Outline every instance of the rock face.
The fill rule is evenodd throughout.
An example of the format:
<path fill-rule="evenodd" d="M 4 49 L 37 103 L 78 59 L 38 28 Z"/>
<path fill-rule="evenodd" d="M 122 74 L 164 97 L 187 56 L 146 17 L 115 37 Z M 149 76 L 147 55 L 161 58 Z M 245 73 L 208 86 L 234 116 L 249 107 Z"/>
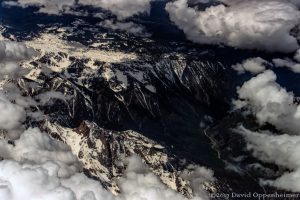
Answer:
<path fill-rule="evenodd" d="M 138 154 L 154 173 L 159 176 L 164 184 L 190 198 L 194 194 L 189 182 L 180 175 L 192 165 L 204 166 L 213 169 L 217 181 L 213 184 L 205 184 L 201 186 L 209 192 L 229 192 L 234 191 L 240 193 L 252 191 L 265 191 L 258 184 L 258 179 L 247 173 L 241 173 L 232 169 L 224 170 L 227 165 L 231 155 L 225 153 L 230 146 L 234 149 L 235 144 L 243 145 L 241 140 L 228 133 L 218 126 L 214 129 L 206 129 L 226 113 L 228 104 L 227 93 L 231 88 L 230 75 L 225 67 L 220 62 L 205 60 L 202 56 L 199 60 L 194 54 L 164 51 L 159 54 L 146 51 L 142 53 L 125 51 L 116 55 L 108 51 L 100 51 L 97 47 L 84 51 L 84 47 L 78 44 L 70 43 L 60 46 L 61 40 L 49 35 L 25 42 L 37 49 L 40 54 L 32 60 L 22 65 L 30 71 L 28 75 L 19 81 L 19 86 L 25 95 L 29 95 L 41 103 L 37 109 L 44 113 L 44 118 L 36 125 L 55 138 L 68 144 L 74 153 L 82 163 L 84 171 L 87 175 L 99 181 L 108 189 L 116 194 L 120 191 L 117 186 L 118 178 L 122 176 L 125 168 L 124 159 L 131 154 Z M 51 46 L 44 50 L 45 37 L 52 40 Z M 230 140 L 222 146 L 223 139 Z M 108 62 L 111 55 L 113 62 Z M 239 154 L 238 149 L 234 153 Z"/>
<path fill-rule="evenodd" d="M 228 85 L 224 66 L 217 62 L 202 61 L 177 53 L 165 53 L 155 57 L 145 54 L 137 54 L 135 59 L 121 61 L 116 58 L 112 58 L 115 62 L 107 62 L 101 57 L 104 52 L 98 54 L 87 53 L 80 58 L 77 49 L 75 53 L 71 51 L 51 46 L 46 49 L 41 49 L 44 36 L 26 44 L 37 49 L 40 53 L 34 60 L 22 64 L 31 72 L 19 82 L 19 86 L 25 94 L 37 99 L 41 104 L 38 109 L 44 112 L 45 118 L 37 125 L 53 137 L 68 144 L 74 153 L 82 163 L 86 174 L 100 181 L 103 185 L 114 193 L 118 193 L 117 180 L 122 174 L 125 168 L 123 163 L 124 158 L 134 153 L 140 155 L 153 172 L 159 176 L 163 182 L 171 188 L 189 197 L 193 194 L 189 182 L 181 179 L 181 173 L 189 164 L 213 167 L 222 167 L 222 162 L 216 158 L 216 153 L 210 148 L 210 142 L 203 132 L 203 127 L 212 122 L 212 117 L 226 106 L 224 91 Z M 207 184 L 202 186 L 209 191 L 228 190 L 226 183 L 216 183 L 212 185 Z M 62 93 L 65 98 L 57 98 L 57 92 Z M 41 100 L 41 93 L 48 95 Z M 58 45 L 52 38 L 52 45 Z"/>
<path fill-rule="evenodd" d="M 180 192 L 185 195 L 190 196 L 192 192 L 189 186 L 180 176 L 180 170 L 182 161 L 170 153 L 166 148 L 134 131 L 125 131 L 121 132 L 103 129 L 94 123 L 83 121 L 81 125 L 75 129 L 65 128 L 55 123 L 44 122 L 43 129 L 54 137 L 66 143 L 71 147 L 73 152 L 83 164 L 84 172 L 91 177 L 101 181 L 104 186 L 111 191 L 116 194 L 119 192 L 116 182 L 117 178 L 121 177 L 125 168 L 123 161 L 127 157 L 133 154 L 136 154 L 143 158 L 146 164 L 151 167 L 154 173 L 160 177 L 163 182 L 171 188 Z"/>
<path fill-rule="evenodd" d="M 228 162 L 232 158 L 226 151 L 237 144 L 241 147 L 242 143 L 239 138 L 232 137 L 230 133 L 223 133 L 222 125 L 212 129 L 207 129 L 226 114 L 229 100 L 227 96 L 232 87 L 230 75 L 227 68 L 219 62 L 211 59 L 207 59 L 193 51 L 184 53 L 156 45 L 158 52 L 154 51 L 152 45 L 145 51 L 145 44 L 141 45 L 143 50 L 130 52 L 126 50 L 113 52 L 109 50 L 102 50 L 94 44 L 86 47 L 77 43 L 66 42 L 59 37 L 49 34 L 23 41 L 28 45 L 36 49 L 40 53 L 32 60 L 21 65 L 30 71 L 26 76 L 19 81 L 18 85 L 25 96 L 30 96 L 38 102 L 38 106 L 31 109 L 42 111 L 43 115 L 39 122 L 27 120 L 32 125 L 38 126 L 54 138 L 67 143 L 81 162 L 84 172 L 89 176 L 101 182 L 104 187 L 116 194 L 120 191 L 117 186 L 118 178 L 122 176 L 126 167 L 124 163 L 125 158 L 132 154 L 138 154 L 153 172 L 169 187 L 188 197 L 193 196 L 193 191 L 189 181 L 182 178 L 182 172 L 188 170 L 190 165 L 204 166 L 213 170 L 216 179 L 215 183 L 206 183 L 200 186 L 209 192 L 235 192 L 242 193 L 252 191 L 259 191 L 264 192 L 265 188 L 260 187 L 257 178 L 251 174 L 228 169 Z M 47 39 L 52 40 L 47 47 Z M 239 154 L 238 150 L 233 150 L 233 153 Z M 224 139 L 228 141 L 223 145 Z"/>

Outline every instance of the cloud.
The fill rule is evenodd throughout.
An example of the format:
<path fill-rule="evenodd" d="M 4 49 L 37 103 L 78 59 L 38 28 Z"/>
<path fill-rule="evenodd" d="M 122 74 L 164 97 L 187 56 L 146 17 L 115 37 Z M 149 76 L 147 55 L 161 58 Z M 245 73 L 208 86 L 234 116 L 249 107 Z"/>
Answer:
<path fill-rule="evenodd" d="M 248 108 L 257 119 L 257 121 L 261 124 L 269 123 L 284 131 L 292 132 L 298 134 L 300 129 L 300 123 L 299 125 L 300 115 L 300 106 L 294 103 L 294 95 L 286 90 L 276 83 L 277 76 L 273 71 L 267 70 L 248 81 L 244 83 L 242 87 L 237 89 L 239 100 L 234 101 L 235 108 L 241 108 L 243 107 Z"/>
<path fill-rule="evenodd" d="M 295 73 L 300 73 L 300 64 L 298 63 L 296 63 L 289 59 L 284 59 L 276 58 L 278 59 L 273 59 L 272 61 L 276 67 L 285 67 L 294 72 Z"/>
<path fill-rule="evenodd" d="M 300 7 L 300 1 L 298 0 L 286 0 L 286 1 L 291 3 L 297 6 L 298 7 Z"/>
<path fill-rule="evenodd" d="M 151 6 L 150 4 L 151 0 L 101 0 L 78 0 L 79 4 L 101 8 L 108 10 L 114 14 L 120 19 L 123 19 L 131 17 L 135 15 L 141 14 L 144 13 L 149 13 L 150 11 Z"/>
<path fill-rule="evenodd" d="M 17 105 L 25 109 L 28 108 L 30 108 L 32 106 L 37 106 L 37 104 L 36 102 L 32 97 L 28 96 L 24 96 L 19 88 L 13 83 L 6 82 L 2 87 L 3 91 L 5 91 L 5 98 Z M 20 67 L 18 66 L 19 71 L 20 71 Z"/>
<path fill-rule="evenodd" d="M 234 47 L 245 49 L 257 49 L 270 51 L 288 52 L 292 52 L 298 49 L 299 45 L 296 38 L 290 35 L 290 31 L 299 23 L 300 13 L 297 7 L 293 4 L 287 1 L 271 0 L 259 1 L 261 0 L 250 0 L 244 1 L 236 0 L 232 0 L 228 6 L 221 4 L 210 7 L 203 11 L 198 11 L 196 8 L 188 7 L 188 0 L 176 0 L 175 2 L 171 2 L 166 5 L 166 9 L 170 15 L 170 19 L 181 29 L 184 31 L 188 39 L 198 43 L 207 44 L 223 44 Z"/>
<path fill-rule="evenodd" d="M 26 71 L 19 68 L 18 63 L 19 62 L 30 58 L 36 55 L 36 52 L 31 48 L 27 48 L 24 44 L 15 42 L 7 41 L 0 41 L 0 62 L 1 60 L 0 67 L 0 77 L 6 76 L 19 77 L 23 75 L 27 72 Z"/>
<path fill-rule="evenodd" d="M 18 129 L 25 120 L 26 116 L 26 114 L 24 108 L 18 105 L 12 103 L 7 99 L 3 93 L 0 93 L 0 113 L 1 111 L 0 120 L 0 129 L 9 130 L 7 131 Z"/>
<path fill-rule="evenodd" d="M 124 20 L 133 16 L 143 14 L 150 14 L 151 4 L 149 3 L 153 0 L 77 0 L 79 1 L 73 0 L 19 0 L 15 1 L 7 0 L 2 3 L 6 6 L 19 6 L 24 8 L 29 7 L 37 7 L 39 13 L 44 13 L 52 15 L 72 14 L 86 16 L 88 12 L 86 10 L 82 11 L 75 11 L 80 6 L 88 6 L 96 8 L 100 8 L 110 12 L 117 17 L 117 20 L 113 19 L 107 19 L 99 23 L 98 24 L 106 28 L 109 28 L 113 30 L 119 30 L 126 31 L 135 35 L 150 36 L 145 31 L 143 26 L 136 24 L 132 22 L 125 22 Z M 93 11 L 93 16 L 96 17 L 103 18 L 103 11 L 97 12 Z"/>
<path fill-rule="evenodd" d="M 22 70 L 19 66 L 19 62 L 30 58 L 34 56 L 36 52 L 32 48 L 27 48 L 24 44 L 8 41 L 0 41 L 0 79 L 9 78 L 19 78 L 26 73 L 26 70 Z M 24 107 L 21 105 L 11 103 L 8 95 L 16 92 L 11 88 L 10 93 L 8 92 L 0 91 L 0 109 L 1 113 L 0 118 L 0 128 L 14 133 L 18 132 L 17 130 L 25 120 L 26 114 Z M 5 84 L 2 81 L 2 87 L 7 87 L 5 86 L 9 84 Z M 21 102 L 17 97 L 14 101 Z"/>
<path fill-rule="evenodd" d="M 80 5 L 96 7 L 97 8 L 101 8 L 109 11 L 118 17 L 118 19 L 123 19 L 131 17 L 140 14 L 145 13 L 149 13 L 151 5 L 150 4 L 151 0 L 129 0 L 131 1 L 125 0 L 77 0 L 79 1 L 71 0 L 20 0 L 14 1 L 8 0 L 4 1 L 4 5 L 8 6 L 12 6 L 29 7 L 31 6 L 39 8 L 38 12 L 53 15 L 60 15 L 66 13 L 73 14 L 72 8 L 75 8 Z M 84 12 L 82 14 L 86 15 Z M 76 13 L 76 15 L 80 13 Z"/>
<path fill-rule="evenodd" d="M 165 200 L 169 199 L 176 200 L 188 200 L 180 194 L 177 193 L 173 190 L 169 188 L 160 181 L 158 177 L 149 171 L 149 170 L 139 157 L 133 154 L 128 160 L 128 165 L 123 178 L 119 180 L 119 184 L 121 191 L 121 196 L 120 200 Z M 205 195 L 193 197 L 192 200 L 201 200 L 208 199 L 206 193 Z M 206 180 L 204 176 L 203 180 Z"/>
<path fill-rule="evenodd" d="M 11 200 L 37 200 L 41 199 L 46 200 L 127 200 L 164 200 L 168 199 L 181 200 L 187 200 L 187 199 L 174 191 L 168 188 L 153 174 L 147 168 L 137 156 L 133 156 L 129 158 L 129 162 L 124 177 L 120 179 L 119 184 L 122 191 L 119 196 L 114 196 L 103 188 L 100 183 L 88 178 L 81 173 L 73 173 L 70 177 L 64 178 L 58 176 L 60 167 L 57 163 L 50 161 L 46 162 L 43 164 L 26 164 L 10 160 L 0 161 L 0 199 Z M 195 197 L 192 200 L 201 200 L 207 198 Z"/>
<path fill-rule="evenodd" d="M 25 44 L 9 41 L 0 41 L 0 58 L 1 62 L 12 61 L 19 61 L 24 60 L 30 58 L 36 54 L 36 52 L 31 48 L 26 47 L 26 45 Z"/>
<path fill-rule="evenodd" d="M 40 199 L 47 200 L 111 200 L 115 199 L 110 193 L 103 189 L 103 187 L 97 182 L 88 178 L 82 174 L 75 174 L 69 178 L 64 179 L 57 176 L 59 167 L 55 162 L 47 162 L 41 165 L 21 164 L 17 162 L 7 160 L 0 162 L 0 198 L 7 200 L 42 200 Z"/>
<path fill-rule="evenodd" d="M 37 96 L 36 98 L 39 99 L 39 103 L 42 105 L 44 105 L 50 101 L 52 99 L 58 99 L 64 101 L 68 101 L 66 100 L 70 99 L 70 96 L 64 95 L 63 93 L 55 91 L 48 91 L 43 93 L 42 93 Z"/>
<path fill-rule="evenodd" d="M 128 159 L 127 166 L 124 177 L 119 180 L 119 186 L 121 190 L 121 194 L 116 197 L 104 189 L 100 183 L 88 178 L 80 172 L 81 168 L 80 164 L 67 145 L 51 138 L 46 133 L 42 132 L 37 128 L 30 128 L 21 134 L 19 139 L 9 141 L 4 139 L 0 140 L 0 157 L 5 160 L 0 162 L 0 197 L 9 200 L 20 200 L 25 198 L 27 200 L 45 199 L 66 200 L 81 200 L 85 199 L 98 200 L 142 200 L 163 200 L 167 199 L 182 200 L 186 200 L 185 197 L 164 185 L 159 178 L 150 171 L 140 158 L 134 155 Z M 197 187 L 207 179 L 207 176 L 211 177 L 213 172 L 201 169 L 201 173 L 196 172 L 197 176 Z M 207 196 L 202 189 L 202 193 L 198 193 L 192 200 L 197 200 L 206 199 Z M 203 178 L 199 177 L 203 174 Z"/>
<path fill-rule="evenodd" d="M 193 190 L 194 194 L 195 194 L 200 197 L 209 199 L 207 193 L 203 188 L 202 185 L 205 183 L 211 183 L 215 181 L 214 174 L 215 173 L 211 170 L 204 167 L 201 167 L 193 165 L 189 165 L 182 173 L 181 176 L 184 180 L 189 181 Z"/>
<path fill-rule="evenodd" d="M 298 49 L 294 56 L 294 59 L 298 62 L 300 63 L 300 49 Z"/>
<path fill-rule="evenodd" d="M 110 19 L 106 20 L 105 20 L 99 23 L 100 26 L 114 30 L 121 30 L 125 31 L 134 35 L 141 36 L 148 36 L 150 35 L 145 32 L 145 27 L 142 26 L 134 23 L 132 22 L 122 22 L 114 21 Z"/>
<path fill-rule="evenodd" d="M 289 171 L 284 173 L 279 177 L 274 180 L 263 180 L 261 184 L 265 184 L 288 190 L 295 192 L 300 192 L 300 182 L 299 178 L 300 172 L 300 136 L 290 135 L 285 134 L 283 135 L 275 135 L 270 132 L 254 132 L 244 128 L 245 127 L 240 127 L 235 130 L 244 136 L 247 142 L 247 149 L 252 152 L 253 155 L 263 161 L 269 163 L 273 163 L 279 166 L 287 168 Z"/>
<path fill-rule="evenodd" d="M 4 1 L 4 5 L 9 6 L 19 6 L 24 8 L 29 7 L 37 7 L 39 8 L 38 12 L 53 15 L 60 15 L 71 10 L 69 9 L 74 6 L 76 1 L 74 0 L 18 0 L 16 1 Z"/>
<path fill-rule="evenodd" d="M 231 5 L 244 1 L 242 0 L 216 0 L 223 3 L 227 5 Z M 286 3 L 290 3 L 295 5 L 296 6 L 300 6 L 300 4 L 299 0 L 280 0 L 281 2 Z M 266 1 L 275 1 L 273 0 L 263 0 Z M 212 1 L 214 0 L 209 0 Z M 274 0 L 276 1 L 278 0 Z"/>
<path fill-rule="evenodd" d="M 272 60 L 275 66 L 278 67 L 285 67 L 294 72 L 295 73 L 300 73 L 300 50 L 297 50 L 294 56 L 294 62 L 292 59 L 288 58 L 283 59 L 279 58 L 274 59 Z"/>
<path fill-rule="evenodd" d="M 52 161 L 58 164 L 61 167 L 58 171 L 58 177 L 68 177 L 76 172 L 80 171 L 81 167 L 77 159 L 72 153 L 70 148 L 65 144 L 61 142 L 51 139 L 47 134 L 43 133 L 37 128 L 32 129 L 30 128 L 21 134 L 20 138 L 14 141 L 14 144 L 11 144 L 5 141 L 1 141 L 1 148 L 0 157 L 7 159 L 11 159 L 17 161 L 21 163 L 29 163 L 42 164 L 48 161 Z M 7 152 L 4 155 L 3 152 Z"/>
<path fill-rule="evenodd" d="M 232 66 L 232 68 L 238 72 L 240 74 L 242 74 L 246 72 L 247 71 L 252 73 L 253 74 L 257 74 L 262 72 L 266 70 L 266 68 L 265 66 L 268 62 L 265 60 L 259 57 L 255 57 L 257 58 L 250 58 L 242 62 L 244 63 L 240 64 L 237 64 Z"/>
<path fill-rule="evenodd" d="M 300 173 L 300 133 L 299 131 L 300 105 L 294 102 L 294 94 L 281 87 L 276 81 L 277 77 L 275 73 L 269 70 L 267 70 L 246 82 L 237 90 L 239 99 L 239 100 L 233 102 L 236 108 L 245 108 L 252 113 L 260 124 L 270 123 L 286 134 L 280 134 L 267 131 L 259 131 L 255 132 L 247 129 L 241 126 L 234 130 L 244 136 L 247 143 L 247 150 L 251 151 L 253 156 L 264 162 L 276 164 L 287 169 L 283 174 L 273 180 L 261 180 L 261 184 L 275 187 L 295 192 L 300 192 L 300 183 L 299 179 Z M 279 61 L 283 62 L 284 60 Z"/>

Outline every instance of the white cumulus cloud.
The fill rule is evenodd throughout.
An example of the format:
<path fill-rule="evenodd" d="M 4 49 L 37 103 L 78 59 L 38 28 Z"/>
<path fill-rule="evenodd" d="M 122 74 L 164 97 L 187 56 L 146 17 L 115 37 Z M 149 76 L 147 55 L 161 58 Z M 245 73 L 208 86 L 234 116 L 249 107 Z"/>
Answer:
<path fill-rule="evenodd" d="M 57 176 L 60 167 L 54 162 L 47 162 L 41 165 L 31 164 L 23 164 L 13 161 L 6 160 L 0 162 L 0 198 L 7 200 L 83 200 L 111 200 L 115 199 L 110 193 L 103 189 L 100 183 L 88 178 L 82 174 L 75 174 L 68 178 L 63 179 Z"/>
<path fill-rule="evenodd" d="M 246 49 L 259 49 L 273 52 L 277 51 L 282 52 L 292 52 L 298 49 L 299 45 L 296 38 L 290 35 L 290 31 L 299 23 L 300 13 L 297 7 L 288 1 L 272 0 L 252 0 L 242 1 L 238 0 L 226 1 L 230 3 L 226 6 L 222 4 L 210 7 L 203 11 L 198 11 L 196 8 L 188 7 L 188 0 L 178 0 L 167 4 L 166 9 L 170 15 L 170 19 L 181 29 L 185 32 L 187 38 L 195 42 L 206 44 L 223 44 L 234 47 Z"/>
<path fill-rule="evenodd" d="M 299 179 L 300 173 L 300 135 L 299 123 L 300 117 L 300 106 L 294 102 L 295 97 L 293 93 L 289 92 L 278 84 L 276 81 L 277 77 L 273 71 L 267 70 L 246 82 L 237 90 L 239 99 L 233 103 L 238 108 L 245 108 L 251 112 L 256 117 L 257 121 L 261 124 L 269 123 L 273 125 L 286 134 L 278 134 L 268 131 L 261 131 L 255 132 L 247 129 L 241 126 L 234 130 L 243 135 L 247 143 L 247 149 L 252 152 L 253 156 L 265 162 L 274 164 L 287 169 L 282 175 L 273 180 L 262 180 L 260 183 L 295 192 L 300 192 L 300 183 Z"/>
<path fill-rule="evenodd" d="M 285 67 L 294 72 L 295 73 L 300 73 L 300 65 L 299 63 L 295 63 L 295 62 L 289 59 L 283 59 L 277 58 L 272 60 L 275 66 L 278 67 Z"/>
<path fill-rule="evenodd" d="M 248 81 L 243 84 L 241 88 L 239 88 L 237 92 L 240 99 L 234 102 L 236 108 L 246 107 L 255 115 L 257 119 L 260 124 L 269 123 L 274 125 L 278 128 L 285 131 L 289 131 L 295 133 L 299 133 L 300 127 L 299 121 L 300 119 L 300 106 L 294 103 L 294 97 L 293 93 L 289 92 L 285 89 L 280 86 L 276 81 L 277 77 L 275 73 L 271 70 L 267 70 Z"/>
<path fill-rule="evenodd" d="M 149 35 L 145 32 L 145 28 L 142 26 L 132 22 L 122 22 L 110 20 L 108 19 L 109 20 L 105 20 L 97 24 L 101 25 L 100 26 L 114 30 L 122 30 L 137 36 L 140 35 L 145 36 Z"/>
<path fill-rule="evenodd" d="M 257 74 L 262 72 L 266 70 L 266 68 L 265 66 L 268 62 L 265 60 L 259 57 L 255 57 L 257 58 L 250 58 L 244 61 L 240 64 L 233 65 L 232 68 L 238 72 L 240 74 L 242 74 L 246 72 L 246 71 L 250 72 L 254 74 Z"/>

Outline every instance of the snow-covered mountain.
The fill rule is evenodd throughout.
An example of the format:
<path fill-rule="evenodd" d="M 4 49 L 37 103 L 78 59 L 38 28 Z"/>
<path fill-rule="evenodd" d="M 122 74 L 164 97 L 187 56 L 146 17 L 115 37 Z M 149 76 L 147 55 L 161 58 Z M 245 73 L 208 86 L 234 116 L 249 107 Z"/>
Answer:
<path fill-rule="evenodd" d="M 208 34 L 214 28 L 196 23 L 207 15 L 200 10 L 210 5 L 214 15 L 217 8 L 225 15 L 231 16 L 228 10 L 242 17 L 237 5 L 244 10 L 244 4 L 237 0 L 235 5 L 228 1 L 190 1 L 180 0 L 168 2 L 154 1 L 143 4 L 129 5 L 139 8 L 122 12 L 109 3 L 96 4 L 92 1 L 65 1 L 61 4 L 19 0 L 4 2 L 0 8 L 0 104 L 4 117 L 0 117 L 0 158 L 0 168 L 5 174 L 7 169 L 37 169 L 39 175 L 46 171 L 46 178 L 36 180 L 53 180 L 57 187 L 71 188 L 76 200 L 128 199 L 135 195 L 140 200 L 142 194 L 151 193 L 151 200 L 156 197 L 174 199 L 224 199 L 226 194 L 236 194 L 285 192 L 286 187 L 279 187 L 268 180 L 275 180 L 290 171 L 297 170 L 297 159 L 289 159 L 287 167 L 282 160 L 277 161 L 275 156 L 255 138 L 260 138 L 272 147 L 272 142 L 284 148 L 277 150 L 282 155 L 291 154 L 297 156 L 290 141 L 283 143 L 267 136 L 278 136 L 290 127 L 295 130 L 298 115 L 293 113 L 298 107 L 296 96 L 300 91 L 297 85 L 298 77 L 285 72 L 289 70 L 298 73 L 298 54 L 266 53 L 272 45 L 281 50 L 285 47 L 270 40 L 260 43 L 264 36 L 253 37 L 241 29 L 232 34 L 227 19 L 214 18 L 221 27 L 218 33 Z M 296 23 L 297 7 L 289 1 L 279 2 L 275 1 L 262 8 L 262 12 L 277 6 L 283 6 L 280 11 L 285 14 L 285 9 L 290 10 L 290 15 L 285 15 L 274 27 L 284 33 L 290 27 L 285 25 L 286 21 Z M 295 96 L 279 86 L 286 82 L 294 89 Z M 89 193 L 94 188 L 104 190 L 97 193 L 100 197 L 92 198 Z M 285 35 L 277 35 L 262 26 L 262 33 L 278 37 Z M 291 51 L 298 45 L 293 39 L 290 46 L 283 51 Z M 283 71 L 276 84 L 276 74 L 269 69 Z M 291 32 L 294 40 L 298 34 L 296 26 Z M 13 161 L 13 167 L 5 166 L 8 161 Z M 256 5 L 244 3 L 256 10 Z M 246 27 L 238 21 L 236 27 Z M 182 16 L 190 16 L 190 23 Z M 263 83 L 259 88 L 255 81 Z M 7 118 L 14 112 L 13 119 Z M 126 7 L 126 1 L 119 1 Z M 252 49 L 262 49 L 266 51 L 257 51 Z M 236 40 L 232 40 L 232 35 L 236 36 Z M 260 81 L 262 76 L 267 81 Z M 142 13 L 146 15 L 135 16 Z"/>

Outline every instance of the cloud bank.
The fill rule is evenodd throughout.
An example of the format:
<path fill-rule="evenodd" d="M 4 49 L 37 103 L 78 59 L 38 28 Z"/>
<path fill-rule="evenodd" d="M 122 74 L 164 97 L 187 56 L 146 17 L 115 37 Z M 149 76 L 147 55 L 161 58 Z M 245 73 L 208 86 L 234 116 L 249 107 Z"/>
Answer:
<path fill-rule="evenodd" d="M 24 200 L 22 199 L 31 200 L 76 200 L 113 200 L 114 198 L 111 194 L 104 190 L 100 184 L 88 178 L 82 174 L 75 174 L 69 178 L 62 179 L 57 176 L 59 167 L 55 162 L 47 162 L 41 165 L 33 164 L 22 164 L 18 162 L 7 160 L 0 162 L 0 198 L 7 200 Z"/>
<path fill-rule="evenodd" d="M 146 14 L 150 14 L 151 4 L 150 4 L 152 0 L 77 0 L 79 1 L 73 0 L 19 0 L 15 1 L 7 0 L 2 3 L 6 6 L 19 6 L 24 8 L 29 7 L 37 7 L 39 13 L 43 13 L 51 15 L 56 15 L 69 14 L 86 16 L 89 13 L 86 11 L 79 11 L 75 9 L 81 6 L 89 6 L 95 8 L 100 8 L 110 12 L 116 16 L 117 20 L 107 19 L 97 24 L 107 28 L 114 30 L 121 30 L 126 31 L 135 35 L 139 35 L 148 36 L 143 27 L 132 22 L 124 21 L 127 19 L 136 15 Z M 101 11 L 99 12 L 93 13 L 93 16 L 102 18 L 103 16 Z"/>
<path fill-rule="evenodd" d="M 9 6 L 19 6 L 24 8 L 29 7 L 39 7 L 38 12 L 53 15 L 60 15 L 64 13 L 68 13 L 70 10 L 70 8 L 74 6 L 76 1 L 74 0 L 19 0 L 17 1 L 6 1 L 5 0 L 4 5 Z"/>
<path fill-rule="evenodd" d="M 277 51 L 286 53 L 296 51 L 299 47 L 297 40 L 294 36 L 290 35 L 290 30 L 299 24 L 300 16 L 300 12 L 296 6 L 288 1 L 270 0 L 260 1 L 262 0 L 249 0 L 245 1 L 235 0 L 231 0 L 225 1 L 229 4 L 226 6 L 222 4 L 210 7 L 203 11 L 198 11 L 196 8 L 188 7 L 188 0 L 176 0 L 175 2 L 171 2 L 166 5 L 166 9 L 170 15 L 170 19 L 185 33 L 188 39 L 201 44 L 223 44 L 234 47 L 245 49 L 259 49 L 273 52 Z"/>
<path fill-rule="evenodd" d="M 8 41 L 0 41 L 0 79 L 3 85 L 6 81 L 7 78 L 11 78 L 18 79 L 27 71 L 20 69 L 18 62 L 28 59 L 35 55 L 35 51 L 31 48 L 27 48 L 24 44 Z M 24 107 L 20 105 L 11 103 L 10 98 L 9 100 L 8 92 L 0 91 L 0 108 L 1 112 L 0 119 L 0 128 L 9 131 L 12 136 L 18 133 L 22 124 L 25 120 L 26 114 Z M 11 90 L 10 94 L 14 94 L 16 90 Z M 21 98 L 19 99 L 14 99 L 18 104 Z"/>
<path fill-rule="evenodd" d="M 72 14 L 71 9 L 76 7 L 80 5 L 101 8 L 109 11 L 115 15 L 120 19 L 128 18 L 138 14 L 149 13 L 151 5 L 150 4 L 151 0 L 129 0 L 131 1 L 125 0 L 77 0 L 79 1 L 71 0 L 20 0 L 14 1 L 8 0 L 4 2 L 4 5 L 9 6 L 14 6 L 29 7 L 31 6 L 39 8 L 38 12 L 43 13 L 54 15 L 60 15 L 66 13 Z M 78 14 L 80 13 L 75 13 Z"/>
<path fill-rule="evenodd" d="M 300 106 L 294 103 L 294 97 L 293 93 L 289 92 L 276 83 L 277 76 L 273 71 L 267 70 L 248 81 L 244 83 L 242 87 L 237 90 L 239 100 L 233 102 L 236 108 L 247 107 L 256 117 L 258 122 L 261 124 L 269 123 L 284 131 L 287 131 L 295 133 L 299 133 L 300 127 L 299 121 L 300 119 Z"/>
<path fill-rule="evenodd" d="M 267 123 L 271 124 L 286 134 L 273 133 L 269 131 L 259 131 L 255 132 L 247 129 L 241 126 L 234 130 L 244 136 L 247 143 L 247 149 L 252 152 L 253 156 L 265 162 L 275 164 L 288 170 L 274 180 L 261 180 L 261 184 L 268 185 L 295 192 L 300 192 L 300 183 L 299 179 L 300 173 L 300 130 L 299 122 L 300 114 L 300 105 L 294 102 L 295 97 L 293 93 L 289 92 L 276 82 L 277 76 L 272 70 L 267 70 L 246 82 L 237 91 L 239 100 L 233 102 L 236 108 L 245 108 L 253 114 L 261 125 Z"/>
<path fill-rule="evenodd" d="M 293 136 L 285 134 L 283 135 L 275 135 L 269 132 L 253 132 L 244 128 L 245 127 L 239 127 L 236 131 L 242 134 L 245 138 L 247 142 L 247 149 L 251 151 L 254 156 L 265 162 L 273 163 L 279 166 L 286 168 L 291 171 L 285 173 L 278 178 L 274 180 L 262 180 L 262 184 L 265 184 L 295 192 L 300 192 L 300 182 L 299 178 L 300 174 L 300 136 Z"/>

